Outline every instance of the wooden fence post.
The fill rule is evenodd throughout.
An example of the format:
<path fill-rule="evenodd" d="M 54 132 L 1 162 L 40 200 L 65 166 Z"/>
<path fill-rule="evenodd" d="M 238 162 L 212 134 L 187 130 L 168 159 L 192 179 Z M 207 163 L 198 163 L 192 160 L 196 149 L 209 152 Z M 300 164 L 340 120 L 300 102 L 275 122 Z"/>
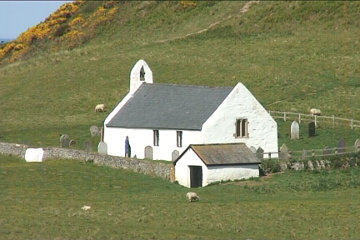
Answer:
<path fill-rule="evenodd" d="M 286 123 L 286 112 L 284 112 L 284 120 Z"/>
<path fill-rule="evenodd" d="M 299 125 L 301 122 L 301 114 L 299 112 Z"/>

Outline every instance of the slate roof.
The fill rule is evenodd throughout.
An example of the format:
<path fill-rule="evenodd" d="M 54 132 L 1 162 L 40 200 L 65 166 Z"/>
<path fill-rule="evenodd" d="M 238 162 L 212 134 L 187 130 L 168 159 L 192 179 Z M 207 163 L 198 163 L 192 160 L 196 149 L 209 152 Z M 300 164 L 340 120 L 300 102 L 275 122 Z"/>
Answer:
<path fill-rule="evenodd" d="M 191 145 L 175 160 L 174 165 L 186 152 L 190 147 L 197 155 L 207 166 L 224 165 L 240 165 L 255 164 L 259 164 L 260 162 L 256 157 L 254 153 L 243 143 L 232 143 L 228 144 L 201 144 Z"/>
<path fill-rule="evenodd" d="M 109 122 L 106 127 L 134 128 L 155 129 L 199 130 L 201 130 L 203 124 L 218 107 L 234 88 L 226 87 L 218 87 L 196 86 L 183 85 L 163 84 L 151 84 L 143 83 L 135 93 L 133 97 L 129 100 Z"/>

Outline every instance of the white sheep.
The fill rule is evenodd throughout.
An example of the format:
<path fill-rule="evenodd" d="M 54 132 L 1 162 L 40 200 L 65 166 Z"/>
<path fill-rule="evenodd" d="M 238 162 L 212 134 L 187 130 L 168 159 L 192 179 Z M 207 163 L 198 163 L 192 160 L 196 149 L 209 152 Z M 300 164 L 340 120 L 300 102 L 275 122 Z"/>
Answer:
<path fill-rule="evenodd" d="M 82 208 L 82 210 L 86 211 L 91 209 L 91 206 L 84 205 Z"/>
<path fill-rule="evenodd" d="M 187 198 L 189 202 L 198 201 L 200 200 L 199 195 L 198 197 L 197 193 L 193 192 L 189 192 L 186 194 L 186 198 Z"/>
<path fill-rule="evenodd" d="M 105 104 L 97 104 L 95 108 L 95 112 L 104 112 L 105 110 Z"/>
<path fill-rule="evenodd" d="M 310 112 L 313 116 L 314 115 L 320 116 L 321 114 L 321 110 L 320 109 L 312 108 L 311 107 Z"/>

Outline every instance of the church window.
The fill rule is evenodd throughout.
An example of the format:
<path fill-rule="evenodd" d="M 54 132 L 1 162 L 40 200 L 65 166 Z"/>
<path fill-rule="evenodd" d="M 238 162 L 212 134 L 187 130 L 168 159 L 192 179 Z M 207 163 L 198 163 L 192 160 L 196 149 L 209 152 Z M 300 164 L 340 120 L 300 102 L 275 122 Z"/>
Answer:
<path fill-rule="evenodd" d="M 177 139 L 176 137 L 177 143 L 177 147 L 182 147 L 182 131 L 176 131 L 176 133 Z"/>
<path fill-rule="evenodd" d="M 244 138 L 248 137 L 248 120 L 246 119 L 237 119 L 236 122 L 236 137 L 239 138 Z"/>
<path fill-rule="evenodd" d="M 153 130 L 153 142 L 154 146 L 159 146 L 159 130 Z"/>

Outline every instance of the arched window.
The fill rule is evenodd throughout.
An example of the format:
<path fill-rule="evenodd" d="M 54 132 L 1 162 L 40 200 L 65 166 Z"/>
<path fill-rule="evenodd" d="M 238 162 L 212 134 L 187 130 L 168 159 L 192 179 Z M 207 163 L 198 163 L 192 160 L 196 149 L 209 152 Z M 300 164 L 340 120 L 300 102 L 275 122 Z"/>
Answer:
<path fill-rule="evenodd" d="M 144 81 L 145 79 L 145 73 L 143 65 L 140 70 L 140 81 Z"/>

